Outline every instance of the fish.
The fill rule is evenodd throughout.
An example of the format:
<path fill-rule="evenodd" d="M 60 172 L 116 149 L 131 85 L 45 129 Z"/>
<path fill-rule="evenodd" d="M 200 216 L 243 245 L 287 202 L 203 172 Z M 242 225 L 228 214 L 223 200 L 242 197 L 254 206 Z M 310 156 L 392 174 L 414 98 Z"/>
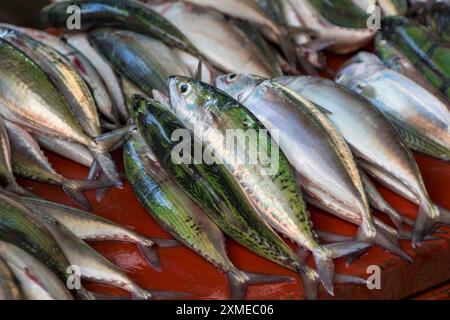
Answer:
<path fill-rule="evenodd" d="M 81 144 L 54 137 L 48 136 L 44 134 L 37 132 L 33 132 L 33 136 L 38 143 L 40 147 L 57 154 L 61 156 L 77 163 L 88 168 L 92 166 L 94 159 L 90 150 Z"/>
<path fill-rule="evenodd" d="M 175 25 L 182 29 L 188 38 L 194 43 L 201 54 L 208 62 L 219 69 L 231 72 L 236 72 L 240 71 L 269 77 L 277 75 L 277 70 L 273 70 L 267 66 L 270 65 L 265 57 L 261 55 L 258 47 L 246 38 L 245 34 L 240 31 L 232 22 L 227 20 L 224 15 L 219 12 L 207 8 L 194 6 L 181 2 L 167 2 L 160 4 L 149 3 L 148 5 L 161 14 Z"/>
<path fill-rule="evenodd" d="M 442 101 L 413 81 L 401 74 L 387 68 L 380 62 L 371 62 L 376 56 L 363 52 L 351 59 L 346 66 L 342 67 L 336 77 L 336 81 L 368 99 L 385 114 L 388 119 L 394 124 L 408 146 L 412 149 L 439 159 L 450 160 L 450 111 Z"/>
<path fill-rule="evenodd" d="M 345 138 L 359 161 L 363 159 L 372 163 L 378 167 L 382 167 L 405 183 L 412 190 L 416 193 L 421 200 L 420 217 L 435 216 L 437 212 L 435 205 L 431 202 L 416 162 L 412 154 L 401 138 L 396 129 L 390 122 L 383 113 L 367 100 L 331 80 L 315 77 L 299 77 L 297 78 L 287 78 L 280 80 L 283 84 L 319 105 L 327 111 L 327 116 Z M 413 243 L 417 243 L 428 233 L 422 229 L 429 229 L 419 218 L 414 225 Z"/>
<path fill-rule="evenodd" d="M 63 282 L 49 269 L 42 263 L 34 257 L 22 249 L 14 245 L 4 241 L 0 241 L 0 256 L 6 263 L 10 267 L 12 272 L 20 287 L 20 291 L 27 300 L 73 300 L 73 297 L 66 287 L 65 281 Z"/>
<path fill-rule="evenodd" d="M 308 298 L 313 299 L 317 296 L 317 275 L 315 271 L 308 268 L 292 250 L 255 211 L 238 189 L 239 187 L 231 176 L 221 167 L 213 163 L 209 164 L 201 162 L 197 164 L 183 162 L 176 164 L 168 156 L 177 145 L 176 141 L 171 141 L 169 137 L 175 130 L 186 130 L 182 123 L 172 113 L 168 107 L 153 100 L 148 100 L 136 95 L 132 99 L 132 115 L 137 128 L 149 148 L 155 152 L 156 158 L 175 180 L 178 187 L 182 189 L 191 199 L 197 203 L 222 231 L 236 241 L 253 252 L 273 262 L 286 267 L 295 272 L 299 272 Z"/>
<path fill-rule="evenodd" d="M 153 239 L 142 236 L 135 232 L 118 224 L 86 211 L 67 206 L 57 203 L 37 198 L 25 197 L 21 197 L 20 199 L 24 205 L 31 208 L 36 207 L 55 219 L 60 223 L 70 230 L 78 237 L 86 241 L 117 241 L 135 243 L 143 256 L 149 264 L 157 270 L 161 270 L 158 253 L 156 249 L 159 247 L 164 248 L 176 245 L 178 243 L 173 240 L 157 239 Z"/>
<path fill-rule="evenodd" d="M 450 23 L 450 3 L 442 2 L 434 2 L 427 8 L 426 13 L 426 21 L 428 26 L 445 41 L 450 42 L 450 31 L 448 27 Z"/>
<path fill-rule="evenodd" d="M 0 116 L 0 178 L 6 185 L 6 189 L 19 194 L 30 194 L 30 192 L 25 189 L 18 184 L 14 176 L 12 168 L 11 153 L 11 148 L 7 130 L 4 121 Z"/>
<path fill-rule="evenodd" d="M 94 99 L 86 83 L 78 72 L 65 59 L 61 54 L 52 48 L 45 45 L 20 32 L 4 27 L 0 27 L 0 37 L 23 52 L 46 72 L 53 83 L 63 95 L 70 106 L 72 111 L 77 118 L 84 131 L 92 137 L 95 137 L 101 134 L 100 123 Z"/>
<path fill-rule="evenodd" d="M 38 144 L 28 132 L 12 122 L 6 121 L 5 123 L 11 143 L 11 155 L 13 172 L 17 175 L 42 182 L 59 186 L 75 201 L 84 208 L 91 208 L 89 202 L 82 192 L 94 189 L 108 187 L 112 183 L 108 180 L 104 181 L 80 180 L 70 180 L 65 178 L 54 170 L 43 153 Z"/>
<path fill-rule="evenodd" d="M 126 1 L 120 0 L 85 0 L 82 2 L 75 0 L 70 0 L 48 5 L 41 10 L 40 15 L 40 20 L 47 26 L 61 28 L 67 30 L 68 26 L 67 22 L 71 15 L 69 7 L 75 5 L 79 7 L 80 11 L 80 24 L 76 31 L 83 31 L 90 30 L 96 27 L 111 27 L 138 32 L 158 39 L 166 43 L 167 45 L 177 47 L 194 55 L 198 56 L 198 50 L 180 30 L 169 21 L 153 10 L 141 2 L 133 0 Z"/>
<path fill-rule="evenodd" d="M 114 70 L 106 59 L 94 48 L 89 39 L 89 35 L 86 33 L 78 33 L 74 34 L 66 34 L 63 36 L 69 44 L 75 48 L 91 61 L 97 71 L 100 75 L 113 102 L 113 106 L 120 119 L 124 122 L 128 119 L 129 115 L 125 103 L 125 99 L 120 88 L 120 80 Z"/>
<path fill-rule="evenodd" d="M 96 29 L 89 33 L 90 38 L 97 50 L 104 56 L 105 56 L 119 74 L 128 79 L 148 95 L 154 89 L 161 91 L 167 90 L 166 85 L 167 78 L 171 75 L 191 75 L 186 66 L 180 61 L 170 48 L 160 41 L 140 34 L 129 31 L 108 29 Z"/>
<path fill-rule="evenodd" d="M 94 282 L 106 284 L 118 287 L 130 293 L 133 298 L 143 300 L 165 298 L 173 298 L 185 295 L 180 293 L 164 292 L 160 292 L 143 289 L 123 272 L 111 262 L 97 252 L 79 238 L 71 231 L 40 208 L 34 207 L 30 209 L 39 221 L 44 224 L 58 243 L 70 262 L 72 266 L 77 266 L 80 270 L 80 274 L 81 278 Z"/>
<path fill-rule="evenodd" d="M 156 155 L 148 147 L 138 131 L 135 131 L 127 141 L 124 148 L 124 161 L 126 173 L 136 195 L 142 204 L 164 229 L 186 246 L 207 260 L 226 274 L 232 299 L 244 299 L 248 285 L 292 281 L 292 277 L 259 274 L 241 271 L 228 258 L 226 250 L 225 239 L 221 231 L 199 206 L 177 186 L 176 182 L 157 159 Z"/>
<path fill-rule="evenodd" d="M 282 151 L 279 150 L 267 131 L 266 127 L 243 105 L 221 90 L 202 82 L 183 77 L 170 77 L 169 82 L 170 101 L 173 111 L 195 135 L 199 139 L 213 152 L 214 159 L 218 159 L 240 187 L 241 191 L 263 219 L 277 231 L 294 241 L 299 246 L 299 250 L 305 249 L 312 252 L 316 263 L 317 271 L 324 286 L 330 294 L 333 294 L 334 264 L 332 259 L 371 245 L 365 242 L 346 243 L 334 248 L 323 246 L 317 242 L 295 173 Z M 246 139 L 234 143 L 230 148 L 223 144 L 227 141 L 226 132 L 236 130 L 244 135 L 249 132 L 255 134 L 253 139 L 249 136 L 251 146 L 247 148 Z M 250 157 L 254 156 L 253 151 L 265 149 L 275 155 L 269 159 L 265 159 L 264 165 L 260 158 L 253 162 Z M 215 81 L 219 86 L 222 81 Z"/>
<path fill-rule="evenodd" d="M 315 197 L 324 195 L 331 201 L 350 204 L 355 214 L 360 217 L 357 240 L 379 244 L 390 251 L 404 257 L 408 256 L 393 242 L 386 241 L 385 235 L 377 229 L 372 216 L 357 165 L 349 147 L 334 125 L 323 113 L 318 106 L 288 88 L 281 85 L 276 81 L 268 80 L 246 74 L 229 74 L 217 78 L 215 83 L 218 87 L 237 99 L 273 134 L 277 133 L 279 137 L 279 147 L 295 170 L 302 188 Z M 277 227 L 280 232 L 285 233 L 284 228 Z M 303 137 L 297 141 L 291 137 Z"/>
<path fill-rule="evenodd" d="M 302 24 L 307 26 L 309 28 L 317 31 L 322 40 L 330 40 L 335 42 L 326 48 L 326 49 L 339 54 L 349 53 L 360 48 L 369 42 L 376 35 L 376 30 L 367 28 L 366 23 L 363 28 L 348 28 L 336 25 L 324 18 L 312 2 L 303 0 L 287 0 L 291 5 Z M 331 2 L 319 1 L 323 4 L 327 3 L 332 6 L 336 1 Z M 329 12 L 328 16 L 333 15 L 333 12 Z"/>
<path fill-rule="evenodd" d="M 438 98 L 449 107 L 450 103 L 450 99 L 446 97 L 442 93 L 439 89 L 434 87 L 425 77 L 423 73 L 419 71 L 416 67 L 407 57 L 381 37 L 382 36 L 378 35 L 375 42 L 375 52 L 379 59 L 389 68 L 395 71 L 404 75 L 418 84 L 429 91 Z"/>
<path fill-rule="evenodd" d="M 118 186 L 122 185 L 113 161 L 107 151 L 111 146 L 109 141 L 98 136 L 94 139 L 85 133 L 71 112 L 70 107 L 50 81 L 47 76 L 36 64 L 20 51 L 16 49 L 5 41 L 0 39 L 0 67 L 2 75 L 0 79 L 0 114 L 6 119 L 33 131 L 38 131 L 47 135 L 82 144 L 88 148 L 100 165 L 108 179 Z M 34 108 L 28 108 L 31 104 Z"/>
<path fill-rule="evenodd" d="M 23 298 L 22 293 L 18 285 L 17 280 L 14 275 L 12 271 L 5 261 L 0 257 L 0 300 L 19 300 Z"/>
<path fill-rule="evenodd" d="M 425 77 L 428 81 L 446 97 L 450 99 L 450 65 L 448 61 L 450 54 L 450 44 L 440 40 L 438 36 L 429 29 L 403 17 L 388 17 L 383 20 L 381 31 L 382 39 L 386 41 L 401 52 Z"/>

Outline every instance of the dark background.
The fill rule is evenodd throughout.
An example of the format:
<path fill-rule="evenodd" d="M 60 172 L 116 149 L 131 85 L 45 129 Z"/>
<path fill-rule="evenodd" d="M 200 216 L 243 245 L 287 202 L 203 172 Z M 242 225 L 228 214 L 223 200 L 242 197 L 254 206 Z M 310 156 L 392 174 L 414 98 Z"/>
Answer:
<path fill-rule="evenodd" d="M 17 24 L 21 26 L 34 27 L 36 28 L 41 26 L 39 22 L 39 10 L 45 5 L 50 2 L 47 0 L 0 0 L 0 22 L 7 23 Z"/>

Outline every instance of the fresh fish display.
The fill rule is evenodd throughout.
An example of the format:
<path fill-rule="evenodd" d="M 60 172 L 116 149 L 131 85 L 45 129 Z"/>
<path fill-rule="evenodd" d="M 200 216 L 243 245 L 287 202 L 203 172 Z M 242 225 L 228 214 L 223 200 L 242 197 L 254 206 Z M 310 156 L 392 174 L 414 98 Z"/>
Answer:
<path fill-rule="evenodd" d="M 253 113 L 272 134 L 279 133 L 279 146 L 300 176 L 299 180 L 303 188 L 315 198 L 320 200 L 324 193 L 329 200 L 341 203 L 348 203 L 360 220 L 358 238 L 365 241 L 378 243 L 394 253 L 407 257 L 395 243 L 389 243 L 381 232 L 377 231 L 370 212 L 368 200 L 364 191 L 359 171 L 352 154 L 344 139 L 318 107 L 298 94 L 274 81 L 262 79 L 258 77 L 245 75 L 230 74 L 216 78 L 217 86 L 236 98 Z M 302 137 L 302 140 L 292 140 L 296 136 Z"/>
<path fill-rule="evenodd" d="M 5 261 L 0 257 L 0 300 L 19 300 L 23 298 L 22 293 L 18 285 L 17 280 L 14 275 L 12 271 Z"/>
<path fill-rule="evenodd" d="M 79 204 L 85 208 L 90 208 L 90 204 L 82 192 L 84 191 L 111 186 L 111 181 L 97 181 L 85 180 L 79 181 L 66 179 L 55 171 L 50 164 L 37 143 L 28 132 L 11 122 L 6 122 L 6 126 L 11 140 L 12 146 L 11 156 L 12 160 L 12 166 L 14 173 L 23 177 L 59 186 L 74 200 Z"/>
<path fill-rule="evenodd" d="M 38 260 L 22 249 L 7 242 L 0 241 L 0 256 L 10 268 L 16 280 L 20 287 L 20 291 L 27 300 L 72 300 L 73 298 L 71 294 L 66 287 L 66 283 L 61 281 L 54 273 Z"/>
<path fill-rule="evenodd" d="M 137 86 L 144 92 L 149 95 L 154 88 L 160 91 L 167 91 L 166 86 L 166 79 L 171 75 L 178 74 L 187 76 L 190 74 L 188 69 L 177 57 L 168 46 L 158 40 L 129 31 L 125 31 L 109 29 L 97 29 L 89 33 L 90 37 L 94 45 L 99 51 L 104 56 L 109 60 L 118 73 L 129 80 Z"/>
<path fill-rule="evenodd" d="M 116 110 L 113 114 L 116 112 L 122 121 L 126 121 L 129 115 L 125 103 L 125 99 L 120 86 L 120 80 L 112 67 L 104 57 L 95 50 L 90 41 L 88 34 L 82 33 L 78 33 L 76 34 L 66 34 L 64 37 L 69 44 L 75 48 L 91 61 L 97 71 L 103 80 L 109 94 L 113 102 L 113 106 Z"/>
<path fill-rule="evenodd" d="M 41 20 L 48 26 L 63 28 L 67 28 L 67 24 L 70 13 L 69 7 L 75 5 L 80 7 L 80 25 L 77 31 L 84 30 L 89 30 L 96 27 L 113 27 L 142 33 L 161 40 L 170 46 L 175 46 L 192 54 L 197 55 L 198 53 L 196 48 L 180 30 L 155 11 L 138 1 L 132 0 L 125 1 L 121 0 L 85 0 L 82 2 L 69 0 L 57 3 L 51 4 L 41 10 Z"/>
<path fill-rule="evenodd" d="M 1 39 L 0 44 L 0 68 L 3 72 L 0 82 L 0 112 L 4 118 L 33 130 L 52 136 L 79 143 L 89 148 L 95 158 L 99 163 L 108 178 L 117 185 L 121 184 L 115 165 L 107 152 L 110 147 L 107 140 L 95 140 L 83 132 L 78 122 L 71 113 L 70 108 L 42 70 L 26 56 Z M 28 108 L 27 105 L 33 105 L 33 108 Z"/>
<path fill-rule="evenodd" d="M 252 42 L 247 39 L 244 33 L 231 22 L 226 19 L 221 13 L 202 7 L 197 7 L 180 2 L 168 2 L 157 5 L 150 3 L 149 5 L 178 27 L 182 28 L 187 37 L 194 43 L 201 54 L 209 62 L 218 68 L 230 72 L 245 72 L 269 77 L 277 75 L 277 70 L 268 67 L 270 64 L 265 57 L 261 55 L 258 47 Z"/>
<path fill-rule="evenodd" d="M 220 90 L 202 82 L 182 77 L 171 77 L 169 81 L 170 101 L 174 112 L 194 134 L 210 148 L 214 151 L 214 157 L 222 163 L 240 186 L 246 197 L 253 205 L 261 216 L 276 230 L 295 242 L 300 248 L 304 248 L 312 252 L 322 282 L 327 290 L 332 294 L 334 274 L 332 259 L 361 249 L 362 243 L 347 243 L 347 247 L 337 247 L 333 250 L 319 244 L 316 240 L 294 171 L 281 151 L 275 150 L 272 139 L 261 137 L 261 131 L 267 130 L 256 117 L 237 101 Z M 223 146 L 227 130 L 257 131 L 259 138 L 253 139 L 251 143 L 257 144 L 258 150 L 266 147 L 277 155 L 267 160 L 269 167 L 264 167 L 260 159 L 252 164 L 247 157 L 252 149 L 246 147 L 246 143 L 236 143 L 237 153 L 233 147 L 229 148 Z M 271 172 L 271 166 L 276 163 L 277 167 Z"/>
<path fill-rule="evenodd" d="M 156 155 L 149 149 L 139 133 L 135 132 L 125 145 L 124 157 L 126 172 L 140 201 L 153 215 L 163 228 L 188 247 L 203 257 L 224 272 L 227 276 L 232 299 L 243 299 L 248 285 L 263 283 L 290 281 L 292 278 L 280 276 L 274 276 L 244 272 L 236 268 L 227 256 L 224 237 L 220 230 L 207 216 L 199 206 L 180 189 L 170 175 L 156 159 Z"/>
<path fill-rule="evenodd" d="M 417 24 L 402 17 L 388 17 L 383 21 L 381 31 L 382 39 L 386 41 L 401 52 L 407 59 L 411 61 L 433 86 L 439 90 L 445 97 L 450 98 L 450 65 L 448 62 L 450 58 L 450 45 L 442 41 L 426 27 Z"/>
<path fill-rule="evenodd" d="M 435 205 L 431 202 L 416 163 L 411 153 L 407 148 L 395 129 L 382 113 L 366 100 L 329 80 L 317 78 L 298 77 L 300 78 L 286 78 L 279 80 L 285 85 L 324 108 L 329 118 L 345 138 L 354 151 L 356 156 L 383 168 L 403 182 L 421 199 L 421 206 L 419 212 L 420 219 L 416 221 L 413 242 L 419 242 L 429 231 L 428 221 L 420 220 L 429 217 L 436 220 L 438 213 Z"/>
<path fill-rule="evenodd" d="M 46 46 L 22 33 L 4 27 L 0 29 L 0 37 L 19 49 L 44 70 L 49 76 L 53 83 L 63 95 L 86 133 L 92 137 L 96 137 L 101 134 L 100 123 L 94 99 L 86 83 L 81 76 L 64 58 L 61 54 L 51 48 Z"/>

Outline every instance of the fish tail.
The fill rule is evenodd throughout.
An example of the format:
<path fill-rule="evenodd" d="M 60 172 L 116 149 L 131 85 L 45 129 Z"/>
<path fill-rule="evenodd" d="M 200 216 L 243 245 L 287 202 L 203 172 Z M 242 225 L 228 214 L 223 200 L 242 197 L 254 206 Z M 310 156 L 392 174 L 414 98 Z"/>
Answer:
<path fill-rule="evenodd" d="M 400 248 L 397 237 L 393 235 L 389 234 L 374 226 L 375 232 L 368 232 L 364 225 L 361 225 L 358 230 L 357 237 L 357 241 L 364 241 L 368 243 L 377 245 L 387 250 L 396 255 L 401 257 L 410 262 L 412 262 L 412 258 L 408 255 Z M 359 256 L 350 256 L 354 259 L 346 259 L 349 263 L 355 260 Z"/>
<path fill-rule="evenodd" d="M 170 300 L 183 298 L 190 297 L 194 297 L 194 294 L 185 292 L 163 291 L 152 290 L 148 290 L 135 286 L 134 290 L 130 290 L 131 295 L 133 300 Z"/>
<path fill-rule="evenodd" d="M 325 231 L 317 230 L 316 232 L 319 237 L 320 240 L 324 242 L 332 243 L 337 242 L 342 242 L 351 241 L 354 239 L 351 237 L 342 235 L 329 232 Z"/>
<path fill-rule="evenodd" d="M 358 284 L 363 285 L 367 284 L 367 280 L 363 278 L 358 277 L 344 274 L 340 274 L 336 273 L 335 276 L 335 283 L 348 284 Z"/>
<path fill-rule="evenodd" d="M 437 206 L 439 210 L 439 217 L 438 219 L 439 223 L 445 224 L 446 225 L 450 225 L 450 210 L 447 209 L 440 206 Z"/>
<path fill-rule="evenodd" d="M 432 232 L 436 224 L 439 220 L 440 212 L 437 206 L 430 202 L 430 201 L 426 199 L 421 201 L 419 205 L 419 209 L 417 215 L 416 221 L 413 229 L 412 242 L 413 247 L 419 246 L 425 237 Z"/>
<path fill-rule="evenodd" d="M 157 249 L 160 248 L 167 248 L 177 246 L 181 244 L 178 241 L 170 239 L 147 239 L 145 238 L 136 243 L 139 250 L 146 261 L 149 265 L 157 271 L 160 272 L 162 271 L 159 255 Z"/>
<path fill-rule="evenodd" d="M 5 188 L 6 190 L 11 192 L 15 194 L 23 196 L 36 197 L 36 195 L 35 195 L 29 191 L 18 184 L 17 182 L 13 181 L 14 182 L 10 182 Z"/>
<path fill-rule="evenodd" d="M 289 282 L 295 281 L 295 279 L 289 276 L 285 276 L 262 274 L 258 273 L 246 272 L 238 270 L 235 270 L 228 272 L 227 276 L 232 300 L 240 300 L 244 299 L 249 285 L 259 284 Z"/>
<path fill-rule="evenodd" d="M 63 184 L 62 189 L 75 201 L 80 205 L 87 210 L 91 210 L 91 206 L 89 202 L 83 193 L 85 191 L 101 188 L 112 186 L 112 182 L 108 180 L 103 179 L 101 180 L 65 180 Z"/>
<path fill-rule="evenodd" d="M 318 285 L 320 280 L 318 275 L 315 270 L 312 269 L 306 266 L 303 266 L 299 268 L 299 274 L 302 281 L 303 289 L 304 294 L 308 300 L 316 300 L 318 296 Z"/>

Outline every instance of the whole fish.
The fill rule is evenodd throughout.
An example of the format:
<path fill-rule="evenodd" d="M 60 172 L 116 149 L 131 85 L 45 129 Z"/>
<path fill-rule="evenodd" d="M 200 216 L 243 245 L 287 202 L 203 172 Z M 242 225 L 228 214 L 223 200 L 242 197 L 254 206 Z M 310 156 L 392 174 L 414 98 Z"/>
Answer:
<path fill-rule="evenodd" d="M 89 168 L 93 164 L 94 159 L 89 149 L 82 145 L 78 143 L 71 142 L 66 140 L 53 137 L 37 132 L 33 132 L 33 136 L 42 148 L 55 153 L 59 155 L 82 165 Z"/>
<path fill-rule="evenodd" d="M 440 2 L 436 2 L 431 4 L 427 10 L 427 14 L 426 18 L 427 24 L 431 29 L 447 42 L 450 42 L 450 32 L 449 28 L 450 22 L 450 3 Z"/>
<path fill-rule="evenodd" d="M 142 254 L 148 263 L 157 270 L 160 270 L 159 256 L 156 250 L 158 246 L 163 247 L 167 247 L 175 245 L 177 241 L 160 239 L 151 239 L 140 235 L 133 231 L 113 222 L 88 212 L 42 199 L 26 197 L 19 198 L 25 206 L 32 208 L 37 208 L 55 219 L 69 229 L 78 237 L 84 240 L 91 241 L 115 241 L 130 242 L 136 244 Z"/>
<path fill-rule="evenodd" d="M 24 195 L 29 193 L 26 189 L 22 188 L 16 181 L 13 173 L 11 157 L 11 149 L 8 134 L 3 118 L 0 117 L 0 178 L 6 185 L 6 189 L 15 193 Z"/>
<path fill-rule="evenodd" d="M 404 75 L 432 93 L 448 106 L 450 105 L 450 99 L 446 97 L 442 93 L 439 89 L 434 87 L 426 78 L 423 73 L 419 71 L 413 63 L 404 55 L 402 53 L 379 35 L 377 35 L 375 45 L 376 53 L 380 60 L 389 68 Z"/>
<path fill-rule="evenodd" d="M 92 137 L 95 137 L 101 134 L 100 124 L 95 102 L 93 97 L 86 83 L 78 72 L 65 59 L 61 54 L 52 48 L 45 45 L 20 32 L 4 27 L 0 27 L 0 37 L 23 52 L 47 73 L 55 86 L 56 86 L 66 99 L 73 111 L 84 131 Z"/>
<path fill-rule="evenodd" d="M 142 288 L 111 262 L 101 255 L 80 239 L 71 231 L 52 217 L 44 212 L 46 211 L 34 206 L 31 210 L 37 218 L 47 227 L 49 231 L 57 241 L 70 262 L 72 266 L 76 266 L 80 268 L 80 272 L 81 278 L 94 282 L 107 284 L 118 287 L 128 292 L 136 299 L 152 299 L 176 297 L 180 295 L 180 293 L 150 291 Z"/>
<path fill-rule="evenodd" d="M 157 5 L 149 4 L 153 9 L 159 12 L 166 18 L 184 31 L 186 35 L 196 46 L 201 54 L 209 62 L 220 69 L 231 72 L 237 72 L 241 71 L 270 77 L 277 75 L 277 71 L 267 67 L 270 65 L 265 57 L 261 55 L 257 46 L 246 38 L 245 34 L 230 21 L 229 21 L 219 12 L 207 8 L 194 6 L 181 2 L 168 2 Z"/>
<path fill-rule="evenodd" d="M 248 285 L 264 283 L 290 281 L 291 277 L 275 276 L 244 272 L 235 267 L 227 256 L 225 240 L 221 231 L 208 217 L 203 210 L 178 187 L 176 182 L 156 159 L 156 155 L 149 149 L 139 133 L 135 131 L 125 145 L 124 154 L 124 160 L 126 172 L 136 194 L 143 205 L 159 223 L 162 227 L 189 248 L 203 257 L 226 274 L 228 279 L 232 299 L 243 299 Z"/>
<path fill-rule="evenodd" d="M 283 78 L 279 80 L 285 85 L 327 110 L 327 115 L 348 142 L 358 159 L 363 159 L 385 169 L 393 175 L 397 177 L 412 189 L 421 200 L 421 207 L 419 211 L 419 216 L 424 217 L 428 216 L 433 217 L 437 212 L 435 205 L 431 202 L 423 182 L 420 172 L 413 156 L 400 137 L 397 131 L 381 112 L 373 105 L 361 97 L 329 80 L 321 78 L 299 77 L 297 78 Z M 421 218 L 416 221 L 413 242 L 419 242 L 427 233 L 422 229 L 428 229 L 427 223 L 422 222 Z"/>
<path fill-rule="evenodd" d="M 409 147 L 417 151 L 445 160 L 450 160 L 450 111 L 444 103 L 412 80 L 398 73 L 383 66 L 381 62 L 372 62 L 377 57 L 368 53 L 360 53 L 349 61 L 347 65 L 341 68 L 336 78 L 338 82 L 368 99 L 394 124 Z"/>
<path fill-rule="evenodd" d="M 379 244 L 397 254 L 405 255 L 395 243 L 387 245 L 383 234 L 377 230 L 374 224 L 357 165 L 349 148 L 344 139 L 329 120 L 320 110 L 317 106 L 293 91 L 273 81 L 245 74 L 229 74 L 217 78 L 215 83 L 218 87 L 237 99 L 253 113 L 272 134 L 279 133 L 279 145 L 289 161 L 300 176 L 299 180 L 302 188 L 315 197 L 326 195 L 330 201 L 335 201 L 341 203 L 348 203 L 360 220 L 358 235 L 358 239 Z M 279 231 L 285 233 L 284 228 L 278 227 Z M 295 141 L 291 137 L 303 137 Z"/>
<path fill-rule="evenodd" d="M 367 43 L 374 37 L 376 30 L 367 28 L 365 23 L 363 28 L 347 28 L 336 25 L 326 19 L 309 0 L 287 0 L 291 5 L 302 24 L 309 28 L 317 31 L 323 40 L 327 39 L 335 42 L 327 48 L 327 49 L 340 54 L 343 54 L 351 52 L 363 46 Z M 323 4 L 327 3 L 332 6 L 337 1 L 319 1 Z M 334 15 L 337 11 L 333 10 L 327 14 L 330 15 Z"/>
<path fill-rule="evenodd" d="M 167 92 L 166 85 L 167 78 L 171 75 L 190 75 L 189 71 L 185 65 L 180 61 L 170 48 L 160 41 L 140 34 L 129 31 L 108 29 L 96 29 L 90 33 L 90 38 L 96 48 L 102 55 L 106 57 L 119 74 L 128 79 L 141 89 L 144 92 L 149 95 L 153 89 Z"/>
<path fill-rule="evenodd" d="M 450 99 L 450 65 L 448 62 L 450 58 L 450 44 L 444 42 L 440 39 L 429 29 L 413 22 L 402 17 L 389 17 L 383 20 L 381 32 L 382 38 L 397 49 L 416 66 L 417 69 L 425 76 L 428 81 L 446 97 Z"/>
<path fill-rule="evenodd" d="M 78 33 L 76 34 L 66 34 L 64 37 L 70 45 L 74 47 L 88 59 L 91 61 L 103 80 L 109 94 L 113 101 L 113 105 L 122 121 L 126 121 L 129 116 L 125 103 L 125 99 L 120 88 L 120 80 L 107 60 L 94 48 L 89 40 L 88 34 L 84 33 Z"/>
<path fill-rule="evenodd" d="M 295 173 L 284 155 L 273 142 L 262 123 L 243 105 L 222 91 L 210 85 L 184 77 L 171 77 L 169 81 L 170 101 L 174 112 L 184 123 L 214 154 L 214 158 L 221 162 L 238 183 L 244 195 L 264 220 L 276 230 L 295 242 L 301 248 L 312 252 L 321 280 L 328 292 L 333 293 L 334 266 L 333 258 L 347 254 L 353 251 L 359 251 L 363 243 L 347 243 L 337 247 L 331 248 L 320 245 L 316 239 Z M 237 133 L 250 134 L 250 143 L 253 147 L 248 147 L 245 138 L 231 146 L 224 146 L 227 131 Z M 273 156 L 265 161 L 268 165 L 263 164 L 262 157 L 253 162 L 251 158 L 256 150 L 264 150 L 272 152 Z M 216 82 L 220 85 L 220 80 Z"/>
<path fill-rule="evenodd" d="M 11 269 L 5 261 L 0 257 L 0 300 L 20 300 L 22 297 L 22 293 L 18 285 L 17 280 L 14 275 Z"/>
<path fill-rule="evenodd" d="M 54 170 L 41 150 L 38 144 L 28 132 L 12 122 L 7 121 L 6 124 L 11 143 L 12 164 L 13 172 L 21 177 L 28 178 L 42 182 L 56 185 L 62 188 L 72 199 L 85 208 L 90 208 L 89 202 L 82 192 L 85 191 L 110 186 L 111 181 L 71 180 L 65 178 Z"/>
<path fill-rule="evenodd" d="M 48 5 L 41 10 L 41 21 L 48 26 L 63 28 L 68 28 L 67 22 L 71 15 L 69 8 L 74 5 L 79 7 L 80 11 L 80 21 L 77 31 L 83 30 L 89 30 L 96 27 L 115 27 L 121 29 L 134 31 L 154 37 L 164 42 L 170 46 L 174 46 L 186 51 L 194 55 L 198 55 L 198 51 L 195 47 L 181 31 L 170 22 L 153 10 L 138 1 L 132 0 L 125 1 L 121 0 L 85 0 L 81 2 L 76 0 L 70 1 L 70 0 Z"/>
<path fill-rule="evenodd" d="M 8 242 L 0 241 L 0 256 L 11 269 L 13 274 L 19 285 L 22 293 L 27 300 L 72 300 L 73 298 L 69 291 L 67 289 L 65 282 L 63 282 L 49 269 L 37 259 L 22 249 Z"/>
<path fill-rule="evenodd" d="M 0 79 L 0 113 L 4 118 L 21 125 L 34 131 L 38 131 L 47 135 L 79 143 L 87 147 L 99 163 L 108 178 L 117 185 L 121 185 L 120 180 L 113 161 L 107 151 L 111 146 L 106 139 L 94 139 L 84 133 L 78 122 L 71 113 L 70 108 L 43 71 L 24 54 L 0 38 L 0 71 L 2 75 Z M 34 108 L 29 108 L 30 104 Z"/>
<path fill-rule="evenodd" d="M 92 59 L 79 50 L 75 46 L 69 45 L 66 41 L 59 37 L 49 33 L 39 30 L 28 28 L 19 27 L 14 25 L 6 24 L 1 23 L 0 26 L 23 33 L 47 46 L 52 48 L 57 51 L 67 59 L 78 72 L 79 74 L 88 85 L 95 101 L 98 109 L 103 115 L 111 121 L 118 122 L 112 109 L 112 102 L 110 97 L 110 93 L 105 89 L 106 82 L 112 82 L 108 78 L 102 77 L 97 70 L 98 61 Z"/>
<path fill-rule="evenodd" d="M 188 194 L 191 199 L 197 203 L 223 232 L 239 243 L 262 257 L 300 273 L 306 293 L 308 298 L 315 298 L 317 294 L 317 274 L 306 266 L 303 262 L 254 210 L 241 193 L 239 187 L 231 176 L 220 166 L 213 163 L 209 164 L 201 162 L 197 164 L 180 163 L 176 164 L 167 155 L 178 145 L 168 137 L 176 130 L 186 130 L 182 123 L 164 106 L 154 100 L 146 100 L 138 96 L 134 96 L 132 114 L 137 127 L 148 147 L 155 152 L 156 158 L 175 180 L 178 187 Z"/>

